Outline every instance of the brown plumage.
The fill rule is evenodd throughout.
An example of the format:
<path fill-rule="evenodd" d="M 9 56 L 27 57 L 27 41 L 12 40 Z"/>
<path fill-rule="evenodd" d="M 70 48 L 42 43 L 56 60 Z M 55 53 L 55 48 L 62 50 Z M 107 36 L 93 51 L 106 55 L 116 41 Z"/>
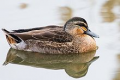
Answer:
<path fill-rule="evenodd" d="M 43 27 L 28 29 L 24 29 L 14 30 L 11 32 L 8 31 L 4 29 L 2 29 L 6 34 L 7 39 L 9 44 L 10 44 L 12 48 L 20 50 L 30 51 L 37 52 L 46 53 L 55 54 L 59 54 L 76 53 L 80 53 L 92 51 L 97 49 L 95 39 L 94 41 L 93 37 L 98 37 L 97 35 L 91 32 L 88 28 L 87 22 L 82 18 L 78 17 L 74 17 L 67 21 L 63 27 L 61 26 L 51 26 Z M 11 42 L 10 40 L 12 40 L 12 44 Z"/>

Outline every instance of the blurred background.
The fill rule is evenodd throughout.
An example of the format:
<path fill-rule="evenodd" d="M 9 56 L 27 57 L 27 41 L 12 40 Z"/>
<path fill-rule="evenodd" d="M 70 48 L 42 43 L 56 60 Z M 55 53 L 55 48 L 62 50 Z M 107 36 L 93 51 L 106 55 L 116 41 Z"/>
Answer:
<path fill-rule="evenodd" d="M 96 53 L 97 56 L 99 56 L 99 59 L 91 65 L 87 74 L 83 77 L 77 79 L 84 80 L 120 80 L 120 0 L 69 0 L 21 0 L 0 0 L 0 28 L 4 28 L 8 30 L 37 27 L 51 25 L 64 25 L 65 22 L 72 17 L 83 17 L 87 21 L 89 26 L 91 30 L 100 36 L 100 38 L 96 39 L 95 39 L 99 48 Z M 5 66 L 2 65 L 6 58 L 7 53 L 10 47 L 9 46 L 5 38 L 4 34 L 0 29 L 0 49 L 0 80 L 41 80 L 39 79 L 45 80 L 49 80 L 47 79 L 54 80 L 73 80 L 75 79 L 67 75 L 64 71 L 65 70 L 50 70 L 41 68 L 37 68 L 31 67 L 12 64 Z"/>

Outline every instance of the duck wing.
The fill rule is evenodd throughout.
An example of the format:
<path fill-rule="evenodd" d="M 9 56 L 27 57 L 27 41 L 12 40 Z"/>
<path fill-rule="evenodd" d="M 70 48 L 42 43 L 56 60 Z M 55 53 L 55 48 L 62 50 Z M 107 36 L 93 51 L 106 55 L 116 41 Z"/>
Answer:
<path fill-rule="evenodd" d="M 26 40 L 30 40 L 30 39 L 34 40 L 47 41 L 59 42 L 60 43 L 67 42 L 71 42 L 73 38 L 72 36 L 63 30 L 63 27 L 57 26 L 49 26 L 45 27 L 35 28 L 30 29 L 26 29 L 12 30 L 14 31 L 9 34 L 13 34 L 19 37 L 23 40 L 25 41 Z"/>

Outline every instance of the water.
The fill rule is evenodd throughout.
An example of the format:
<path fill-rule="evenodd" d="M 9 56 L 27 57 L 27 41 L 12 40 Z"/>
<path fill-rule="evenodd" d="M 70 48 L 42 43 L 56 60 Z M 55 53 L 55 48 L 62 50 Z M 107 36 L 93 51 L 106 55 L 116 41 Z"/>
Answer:
<path fill-rule="evenodd" d="M 83 58 L 78 58 L 82 56 L 77 56 L 68 57 L 68 55 L 64 55 L 64 57 L 59 56 L 61 55 L 49 57 L 48 55 L 34 53 L 38 55 L 35 59 L 35 55 L 31 54 L 26 55 L 20 52 L 17 52 L 17 55 L 11 54 L 7 61 L 10 63 L 5 66 L 2 65 L 5 61 L 10 47 L 9 46 L 2 31 L 0 31 L 1 36 L 0 34 L 1 39 L 0 44 L 1 51 L 0 52 L 0 80 L 41 80 L 39 79 L 45 80 L 49 80 L 47 79 L 54 80 L 75 80 L 74 76 L 79 76 L 83 74 L 84 76 L 76 79 L 85 80 L 120 80 L 120 66 L 119 61 L 120 45 L 119 41 L 120 41 L 119 26 L 120 22 L 119 15 L 119 4 L 116 4 L 120 1 L 119 0 L 115 0 L 117 1 L 110 7 L 108 4 L 112 2 L 107 2 L 104 0 L 78 0 L 74 1 L 70 0 L 59 0 L 61 1 L 53 0 L 48 1 L 46 0 L 41 0 L 31 1 L 27 0 L 21 1 L 11 0 L 13 1 L 0 1 L 0 28 L 5 28 L 9 30 L 15 29 L 26 28 L 30 28 L 40 26 L 45 26 L 54 24 L 58 25 L 62 25 L 64 24 L 66 20 L 73 16 L 78 16 L 82 17 L 86 19 L 91 30 L 99 35 L 101 37 L 98 39 L 96 39 L 97 44 L 100 48 L 91 56 L 84 59 L 88 61 L 88 62 L 87 65 Z M 81 71 L 84 70 L 82 73 L 74 75 L 74 71 L 77 72 Z M 107 5 L 108 6 L 111 8 L 109 10 L 104 9 Z M 21 8 L 21 5 L 25 2 L 26 6 Z M 38 60 L 39 56 L 44 56 Z M 110 14 L 113 14 L 109 16 L 106 16 Z M 90 66 L 88 64 L 91 63 Z M 17 51 L 12 51 L 15 52 Z M 78 60 L 81 59 L 83 60 Z M 88 66 L 88 71 L 87 69 Z"/>

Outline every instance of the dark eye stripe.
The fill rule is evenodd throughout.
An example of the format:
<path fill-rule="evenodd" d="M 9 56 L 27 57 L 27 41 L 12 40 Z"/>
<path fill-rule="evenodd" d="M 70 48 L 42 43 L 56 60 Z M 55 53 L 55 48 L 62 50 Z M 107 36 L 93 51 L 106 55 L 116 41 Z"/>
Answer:
<path fill-rule="evenodd" d="M 75 25 L 83 26 L 87 28 L 87 26 L 85 24 L 81 23 Z"/>
<path fill-rule="evenodd" d="M 74 25 L 83 26 L 87 29 L 88 29 L 88 27 L 87 23 L 85 19 L 80 17 L 74 17 L 70 19 L 65 23 L 63 31 L 64 30 L 66 29 L 66 26 L 70 28 L 70 25 L 69 24 L 73 25 L 74 27 Z"/>

